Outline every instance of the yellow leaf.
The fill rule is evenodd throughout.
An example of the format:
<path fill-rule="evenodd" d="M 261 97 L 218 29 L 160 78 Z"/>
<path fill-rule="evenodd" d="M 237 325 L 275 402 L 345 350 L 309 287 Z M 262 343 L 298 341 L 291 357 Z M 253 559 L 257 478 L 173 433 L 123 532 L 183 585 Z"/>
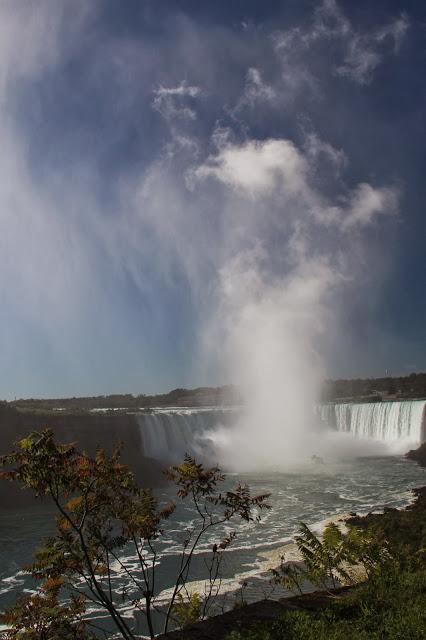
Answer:
<path fill-rule="evenodd" d="M 65 531 L 69 529 L 70 529 L 71 525 L 69 521 L 67 519 L 63 518 L 58 523 L 58 527 L 60 531 Z"/>
<path fill-rule="evenodd" d="M 71 511 L 73 511 L 77 510 L 80 506 L 83 500 L 83 496 L 79 496 L 70 500 L 65 506 L 65 507 Z"/>

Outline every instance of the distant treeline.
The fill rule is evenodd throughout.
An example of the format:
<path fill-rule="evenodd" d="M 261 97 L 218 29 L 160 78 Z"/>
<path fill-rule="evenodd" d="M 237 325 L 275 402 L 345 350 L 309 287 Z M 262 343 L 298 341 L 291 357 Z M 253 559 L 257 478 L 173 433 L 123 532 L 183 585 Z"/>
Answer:
<path fill-rule="evenodd" d="M 413 373 L 407 376 L 361 379 L 352 379 L 330 380 L 325 381 L 322 392 L 322 400 L 325 402 L 348 399 L 363 399 L 368 400 L 377 399 L 408 398 L 426 398 L 426 373 Z"/>
<path fill-rule="evenodd" d="M 102 409 L 135 409 L 157 407 L 184 406 L 228 406 L 242 404 L 242 399 L 237 387 L 232 385 L 217 387 L 201 387 L 194 389 L 177 388 L 165 394 L 151 395 L 116 394 L 87 397 L 78 397 L 54 399 L 18 399 L 8 404 L 18 408 L 28 410 L 64 410 L 68 411 Z M 323 385 L 321 401 L 326 402 L 349 400 L 362 400 L 366 401 L 402 398 L 426 398 L 426 373 L 413 373 L 404 377 L 394 377 L 359 379 L 326 380 Z"/>
<path fill-rule="evenodd" d="M 201 387 L 194 389 L 177 388 L 165 394 L 151 395 L 114 394 L 89 397 L 79 397 L 52 399 L 18 399 L 8 404 L 23 409 L 32 410 L 36 409 L 65 410 L 122 409 L 135 409 L 155 407 L 180 406 L 198 406 L 235 405 L 241 403 L 241 399 L 235 386 L 228 385 L 216 388 L 206 387 Z"/>

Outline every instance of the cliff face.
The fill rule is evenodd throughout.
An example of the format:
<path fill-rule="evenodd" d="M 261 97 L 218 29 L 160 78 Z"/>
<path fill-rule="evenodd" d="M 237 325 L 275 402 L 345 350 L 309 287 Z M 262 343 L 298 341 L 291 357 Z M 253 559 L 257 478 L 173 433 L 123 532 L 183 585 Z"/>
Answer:
<path fill-rule="evenodd" d="M 9 407 L 2 407 L 0 411 L 0 455 L 10 452 L 14 447 L 14 443 L 32 431 L 49 427 L 54 432 L 56 440 L 61 443 L 75 442 L 79 448 L 90 454 L 94 453 L 97 447 L 101 447 L 109 454 L 119 442 L 123 442 L 122 460 L 135 474 L 140 484 L 144 486 L 155 486 L 163 483 L 162 468 L 157 462 L 149 458 L 144 457 L 141 437 L 137 424 L 132 415 L 124 414 L 111 415 L 82 413 L 68 414 L 55 413 L 21 412 Z M 33 499 L 29 492 L 23 491 L 6 481 L 0 481 L 0 507 L 12 507 L 28 504 Z"/>
<path fill-rule="evenodd" d="M 422 467 L 426 467 L 426 442 L 424 442 L 419 448 L 414 450 L 410 450 L 406 455 L 406 457 L 415 461 L 419 463 Z"/>

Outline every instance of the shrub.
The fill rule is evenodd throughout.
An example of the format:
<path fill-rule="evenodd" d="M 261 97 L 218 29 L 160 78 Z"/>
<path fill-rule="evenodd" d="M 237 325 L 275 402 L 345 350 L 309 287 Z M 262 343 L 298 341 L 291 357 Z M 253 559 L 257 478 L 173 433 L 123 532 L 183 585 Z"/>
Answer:
<path fill-rule="evenodd" d="M 83 618 L 85 603 L 90 602 L 106 610 L 122 639 L 133 640 L 135 635 L 125 611 L 130 606 L 145 615 L 150 636 L 154 637 L 155 631 L 152 611 L 157 610 L 155 577 L 158 554 L 157 543 L 162 537 L 164 524 L 174 511 L 176 504 L 160 505 L 151 490 L 138 487 L 133 474 L 120 462 L 120 448 L 109 457 L 100 449 L 93 458 L 78 451 L 74 445 L 57 445 L 50 430 L 40 432 L 34 432 L 19 442 L 17 450 L 0 459 L 6 470 L 1 473 L 2 477 L 34 491 L 37 496 L 48 496 L 57 508 L 56 534 L 45 541 L 35 554 L 35 562 L 27 568 L 34 578 L 40 580 L 42 595 L 33 601 L 22 602 L 7 612 L 3 620 L 10 626 L 9 637 L 20 637 L 17 632 L 29 625 L 28 613 L 31 608 L 39 623 L 50 616 L 53 608 L 69 632 L 82 633 L 83 621 L 91 624 L 87 616 Z M 163 632 L 167 631 L 171 622 L 186 621 L 182 597 L 195 550 L 207 532 L 225 523 L 259 519 L 258 511 L 267 507 L 265 495 L 251 496 L 248 486 L 238 484 L 233 490 L 217 492 L 225 477 L 217 467 L 206 469 L 187 455 L 183 463 L 170 469 L 167 476 L 176 486 L 178 500 L 191 500 L 198 516 L 198 522 L 188 533 L 182 545 L 179 567 L 169 603 L 165 611 L 159 610 L 164 616 Z M 207 615 L 209 600 L 218 593 L 220 570 L 223 554 L 236 535 L 233 531 L 213 545 L 208 574 L 208 586 L 203 603 L 191 602 L 188 616 Z M 114 589 L 112 566 L 114 562 L 131 582 L 133 593 Z M 138 561 L 137 571 L 126 564 L 124 547 L 128 550 L 130 545 Z M 46 638 L 56 638 L 54 629 Z M 54 594 L 48 586 L 54 584 L 56 589 Z"/>

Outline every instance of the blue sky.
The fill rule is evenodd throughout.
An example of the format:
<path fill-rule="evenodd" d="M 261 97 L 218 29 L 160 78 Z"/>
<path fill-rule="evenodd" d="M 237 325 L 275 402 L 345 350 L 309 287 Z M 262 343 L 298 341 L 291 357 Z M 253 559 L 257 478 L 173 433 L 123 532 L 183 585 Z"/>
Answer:
<path fill-rule="evenodd" d="M 124 392 L 158 392 L 175 387 L 236 382 L 250 369 L 252 385 L 259 371 L 274 375 L 263 360 L 276 353 L 287 363 L 283 377 L 312 366 L 318 376 L 349 377 L 407 373 L 426 369 L 425 166 L 425 11 L 418 2 L 250 1 L 214 2 L 130 0 L 126 3 L 41 0 L 37 3 L 4 1 L 0 8 L 0 96 L 2 153 L 0 160 L 1 269 L 0 274 L 0 397 L 56 396 Z"/>

